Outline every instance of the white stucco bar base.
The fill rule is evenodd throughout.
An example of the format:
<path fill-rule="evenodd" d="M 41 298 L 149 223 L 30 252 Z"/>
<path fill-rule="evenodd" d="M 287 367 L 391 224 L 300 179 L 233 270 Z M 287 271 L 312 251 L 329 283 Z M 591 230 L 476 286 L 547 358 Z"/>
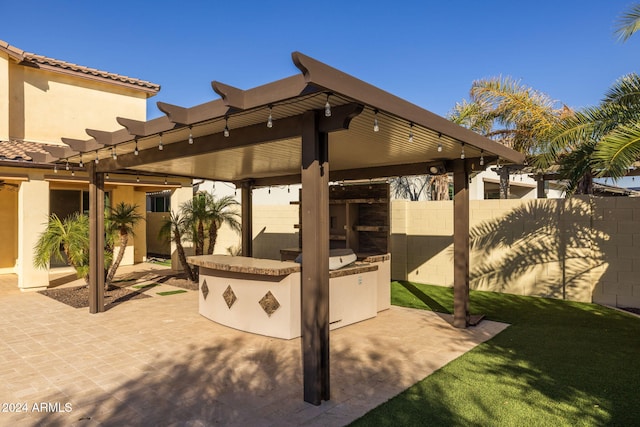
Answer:
<path fill-rule="evenodd" d="M 213 321 L 239 330 L 277 338 L 290 339 L 301 337 L 300 264 L 291 262 L 219 255 L 189 257 L 189 263 L 200 266 L 199 295 L 199 313 Z M 378 311 L 378 266 L 366 263 L 359 264 L 330 272 L 330 328 L 334 329 L 375 317 Z M 272 300 L 271 306 L 262 307 L 260 302 L 269 292 L 277 301 L 277 309 Z"/>

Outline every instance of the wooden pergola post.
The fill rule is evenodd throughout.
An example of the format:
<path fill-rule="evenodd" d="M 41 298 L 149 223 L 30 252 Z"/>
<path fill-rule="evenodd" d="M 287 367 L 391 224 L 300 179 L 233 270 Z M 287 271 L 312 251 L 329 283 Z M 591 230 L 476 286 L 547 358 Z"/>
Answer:
<path fill-rule="evenodd" d="M 253 187 L 251 181 L 244 181 L 241 186 L 241 215 L 242 237 L 241 241 L 242 249 L 242 256 L 248 257 L 252 257 L 253 253 L 252 246 L 253 239 L 252 232 L 252 191 Z"/>
<path fill-rule="evenodd" d="M 90 241 L 89 254 L 89 297 L 90 313 L 96 313 L 105 311 L 104 302 L 104 285 L 105 281 L 104 268 L 104 245 L 105 241 L 104 218 L 104 174 L 96 172 L 96 167 L 92 162 L 88 162 L 87 166 L 87 170 L 89 174 L 89 234 Z"/>
<path fill-rule="evenodd" d="M 314 111 L 304 113 L 302 133 L 302 162 L 301 169 L 302 191 L 301 199 L 302 221 L 301 314 L 303 366 L 304 400 L 315 405 L 320 405 L 322 400 L 330 400 L 329 343 L 329 190 L 328 135 L 318 130 L 318 113 Z"/>
<path fill-rule="evenodd" d="M 466 328 L 469 324 L 470 319 L 469 306 L 469 167 L 466 160 L 457 159 L 453 161 L 454 204 L 454 326 L 460 328 Z"/>

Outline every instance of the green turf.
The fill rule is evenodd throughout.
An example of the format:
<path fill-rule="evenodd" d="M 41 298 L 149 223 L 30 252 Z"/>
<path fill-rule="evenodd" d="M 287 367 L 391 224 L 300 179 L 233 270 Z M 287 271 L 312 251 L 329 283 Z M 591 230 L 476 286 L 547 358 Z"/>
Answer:
<path fill-rule="evenodd" d="M 357 426 L 433 425 L 438 426 L 566 426 L 640 425 L 640 318 L 597 305 L 487 292 L 471 292 L 471 313 L 485 313 L 488 319 L 510 323 L 510 327 L 489 341 L 480 345 L 353 423 Z M 452 309 L 452 289 L 406 282 L 392 282 L 392 304 L 450 313 Z M 425 335 L 425 345 L 430 341 Z"/>
<path fill-rule="evenodd" d="M 123 279 L 113 280 L 112 283 L 124 283 L 133 281 L 136 279 L 130 278 L 128 279 Z"/>
<path fill-rule="evenodd" d="M 150 284 L 146 284 L 136 285 L 132 286 L 132 288 L 139 289 L 146 289 L 158 286 L 160 286 L 160 284 L 156 283 L 152 283 Z"/>
<path fill-rule="evenodd" d="M 177 294 L 184 293 L 188 292 L 185 290 L 172 290 L 174 291 L 169 291 L 159 292 L 155 293 L 158 295 L 165 296 Z"/>

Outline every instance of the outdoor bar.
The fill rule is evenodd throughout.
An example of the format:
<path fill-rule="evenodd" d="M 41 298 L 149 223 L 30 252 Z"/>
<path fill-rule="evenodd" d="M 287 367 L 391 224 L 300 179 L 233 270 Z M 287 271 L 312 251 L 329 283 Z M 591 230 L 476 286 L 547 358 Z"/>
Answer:
<path fill-rule="evenodd" d="M 199 312 L 204 316 L 221 324 L 248 332 L 279 338 L 288 339 L 301 337 L 301 268 L 299 263 L 293 262 L 223 255 L 203 255 L 189 258 L 189 262 L 200 267 L 200 288 L 205 290 L 199 294 Z M 377 265 L 370 263 L 357 263 L 329 272 L 329 320 L 330 330 L 375 317 L 378 311 L 378 300 L 386 298 L 386 307 L 389 303 L 389 279 L 385 283 L 387 291 L 381 288 L 382 295 L 378 295 Z"/>
<path fill-rule="evenodd" d="M 329 268 L 331 244 L 330 183 L 435 173 L 454 173 L 454 326 L 464 328 L 473 323 L 469 311 L 469 213 L 468 186 L 470 175 L 498 161 L 519 164 L 525 160 L 523 155 L 391 94 L 298 52 L 291 56 L 300 74 L 247 90 L 243 90 L 214 81 L 211 87 L 221 98 L 193 107 L 186 107 L 157 103 L 165 116 L 144 122 L 123 118 L 117 120 L 124 128 L 114 132 L 87 129 L 90 139 L 75 142 L 60 155 L 52 153 L 53 161 L 70 163 L 77 168 L 84 159 L 101 157 L 100 162 L 87 167 L 90 177 L 91 273 L 90 277 L 91 313 L 105 311 L 102 293 L 103 237 L 104 229 L 101 204 L 105 173 L 120 171 L 128 173 L 144 172 L 229 182 L 242 190 L 242 259 L 201 259 L 192 261 L 201 265 L 203 276 L 200 286 L 201 298 L 208 300 L 214 293 L 225 292 L 232 280 L 237 305 L 251 299 L 240 295 L 242 287 L 259 286 L 259 301 L 270 292 L 281 306 L 271 317 L 289 312 L 289 326 L 297 330 L 298 311 L 302 346 L 304 400 L 315 405 L 330 399 L 329 333 L 339 302 L 331 298 L 332 280 L 352 277 L 371 287 L 387 279 L 379 280 L 380 268 L 333 278 Z M 259 187 L 302 183 L 300 202 L 300 248 L 303 255 L 300 265 L 291 265 L 286 261 L 249 260 L 252 256 L 252 189 Z M 391 263 L 383 258 L 389 251 L 376 253 L 385 269 Z M 355 231 L 368 231 L 370 224 L 354 224 Z M 226 306 L 233 297 L 229 292 L 227 297 L 215 299 Z M 118 158 L 107 155 L 111 147 L 117 147 Z M 275 280 L 289 281 L 290 289 L 282 293 L 286 286 Z M 378 290 L 360 294 L 379 296 Z M 276 303 L 267 301 L 264 305 L 273 309 Z M 258 326 L 239 325 L 247 330 Z"/>

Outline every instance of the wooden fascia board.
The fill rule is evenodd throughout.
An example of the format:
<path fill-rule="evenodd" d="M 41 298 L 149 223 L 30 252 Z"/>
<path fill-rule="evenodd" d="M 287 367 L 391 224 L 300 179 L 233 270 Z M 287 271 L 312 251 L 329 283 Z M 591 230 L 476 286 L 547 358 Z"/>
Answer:
<path fill-rule="evenodd" d="M 525 158 L 523 154 L 495 142 L 396 96 L 298 52 L 292 52 L 292 58 L 294 63 L 301 71 L 307 83 L 325 88 L 329 92 L 336 93 L 397 117 L 474 146 L 488 153 L 497 155 L 503 159 L 519 164 L 524 162 Z"/>

